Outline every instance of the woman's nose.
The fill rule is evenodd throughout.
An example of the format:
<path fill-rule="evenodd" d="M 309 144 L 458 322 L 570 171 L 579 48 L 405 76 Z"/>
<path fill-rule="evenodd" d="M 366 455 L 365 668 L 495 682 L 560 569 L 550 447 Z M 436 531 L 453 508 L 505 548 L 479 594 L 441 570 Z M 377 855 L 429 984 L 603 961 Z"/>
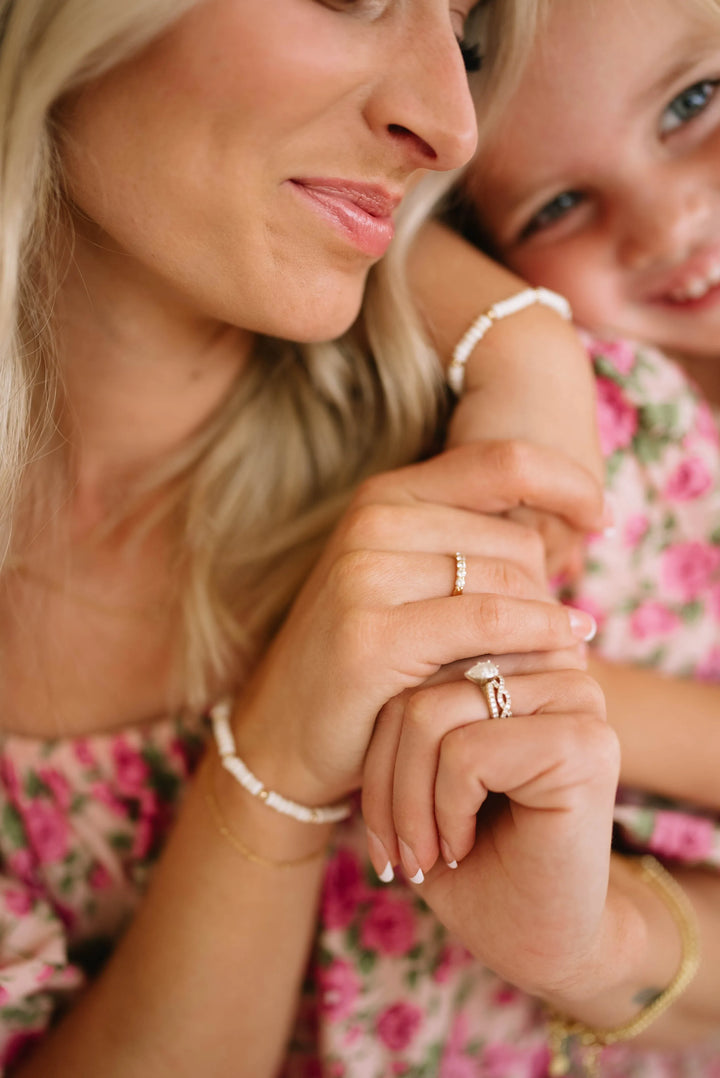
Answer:
<path fill-rule="evenodd" d="M 471 158 L 477 143 L 477 120 L 462 56 L 445 11 L 444 20 L 427 20 L 417 27 L 417 33 L 398 50 L 366 102 L 366 120 L 375 131 L 390 142 L 402 166 L 411 170 L 423 168 L 441 171 L 459 168 Z"/>
<path fill-rule="evenodd" d="M 642 270 L 679 262 L 704 240 L 704 230 L 707 222 L 709 206 L 706 189 L 700 184 L 686 184 L 668 174 L 651 188 L 647 185 L 639 187 L 634 193 L 631 205 L 627 207 L 620 245 L 620 259 L 630 269 Z"/>

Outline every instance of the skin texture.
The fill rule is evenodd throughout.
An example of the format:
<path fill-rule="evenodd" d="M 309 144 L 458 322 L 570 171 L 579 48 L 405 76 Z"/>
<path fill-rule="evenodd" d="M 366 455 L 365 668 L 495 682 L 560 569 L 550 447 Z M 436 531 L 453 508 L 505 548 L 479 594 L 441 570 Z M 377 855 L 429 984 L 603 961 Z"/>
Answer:
<path fill-rule="evenodd" d="M 472 2 L 465 0 L 440 5 L 434 0 L 412 5 L 364 0 L 353 5 L 294 0 L 262 5 L 214 0 L 193 9 L 144 53 L 80 92 L 62 119 L 67 132 L 66 164 L 75 201 L 111 243 L 103 258 L 113 274 L 120 270 L 186 318 L 200 316 L 291 339 L 325 339 L 339 335 L 356 316 L 367 271 L 372 260 L 310 210 L 291 181 L 320 176 L 378 185 L 394 197 L 401 197 L 417 168 L 448 169 L 465 162 L 475 146 L 476 130 L 456 40 Z M 400 47 L 412 33 L 413 50 Z"/>
<path fill-rule="evenodd" d="M 568 0 L 553 0 L 548 24 L 497 130 L 492 135 L 473 165 L 468 189 L 495 250 L 508 265 L 532 283 L 542 283 L 569 296 L 579 324 L 653 342 L 671 353 L 687 356 L 713 399 L 720 399 L 715 374 L 720 316 L 717 288 L 698 301 L 677 298 L 695 278 L 703 279 L 720 264 L 720 190 L 717 179 L 720 154 L 720 102 L 713 83 L 720 74 L 720 19 L 693 3 L 678 5 L 669 0 L 613 0 L 598 7 L 588 32 L 588 11 Z M 570 192 L 561 204 L 553 200 Z"/>

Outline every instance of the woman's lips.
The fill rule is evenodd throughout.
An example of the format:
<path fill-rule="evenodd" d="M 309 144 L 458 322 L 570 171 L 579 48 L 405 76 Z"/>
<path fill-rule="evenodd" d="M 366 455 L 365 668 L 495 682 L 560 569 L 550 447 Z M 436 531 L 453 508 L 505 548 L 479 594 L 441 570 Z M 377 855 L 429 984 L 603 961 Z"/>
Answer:
<path fill-rule="evenodd" d="M 313 209 L 353 243 L 357 249 L 372 258 L 379 258 L 385 253 L 394 235 L 394 225 L 392 214 L 399 204 L 402 196 L 393 195 L 377 185 L 355 183 L 343 180 L 304 178 L 291 180 L 290 184 Z"/>

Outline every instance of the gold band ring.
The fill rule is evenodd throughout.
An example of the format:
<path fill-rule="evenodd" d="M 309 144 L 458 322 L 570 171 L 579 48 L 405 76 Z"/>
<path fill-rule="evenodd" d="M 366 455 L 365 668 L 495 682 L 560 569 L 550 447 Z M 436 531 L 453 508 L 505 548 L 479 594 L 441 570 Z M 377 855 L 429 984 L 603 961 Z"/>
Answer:
<path fill-rule="evenodd" d="M 456 566 L 454 584 L 451 594 L 453 596 L 462 595 L 464 590 L 467 571 L 466 558 L 462 553 L 458 552 L 454 555 Z"/>

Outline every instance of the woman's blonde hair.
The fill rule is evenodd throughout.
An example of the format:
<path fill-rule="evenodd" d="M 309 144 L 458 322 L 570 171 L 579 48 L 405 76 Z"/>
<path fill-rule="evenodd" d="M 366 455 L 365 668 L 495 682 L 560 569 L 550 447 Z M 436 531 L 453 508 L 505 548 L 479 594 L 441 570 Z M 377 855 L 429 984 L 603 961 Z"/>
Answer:
<path fill-rule="evenodd" d="M 194 706 L 206 702 L 209 688 L 239 680 L 281 619 L 356 483 L 368 474 L 418 458 L 430 450 L 444 400 L 438 363 L 419 329 L 404 284 L 403 261 L 419 216 L 409 214 L 390 256 L 371 273 L 361 319 L 340 341 L 303 346 L 267 339 L 259 341 L 252 363 L 196 436 L 144 478 L 133 498 L 162 494 L 162 519 L 172 522 L 184 626 L 180 679 L 185 698 Z M 54 362 L 52 307 L 60 273 L 54 238 L 65 207 L 54 110 L 62 96 L 137 52 L 198 0 L 0 0 L 0 522 L 2 550 L 8 552 L 24 531 L 16 526 L 20 505 L 23 519 L 47 512 L 42 486 L 28 478 L 61 463 L 67 492 L 71 451 L 58 435 L 58 401 L 62 401 L 62 380 Z"/>

